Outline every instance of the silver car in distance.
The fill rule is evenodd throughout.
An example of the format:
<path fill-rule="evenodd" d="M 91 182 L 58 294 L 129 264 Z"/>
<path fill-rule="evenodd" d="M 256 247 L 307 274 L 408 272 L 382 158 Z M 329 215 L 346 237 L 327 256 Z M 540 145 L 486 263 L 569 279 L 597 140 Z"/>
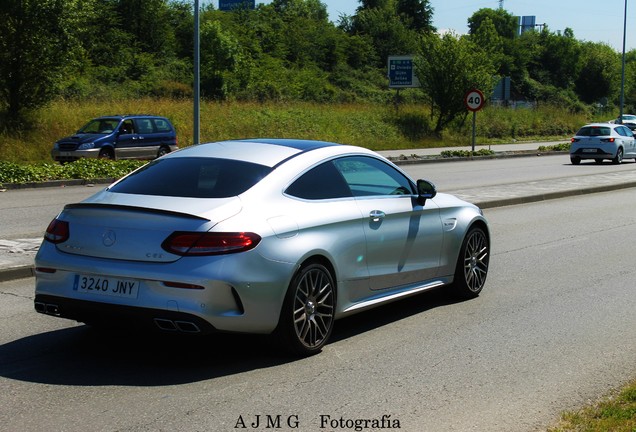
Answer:
<path fill-rule="evenodd" d="M 309 140 L 255 139 L 202 144 L 174 152 L 148 164 L 80 203 L 70 204 L 50 223 L 36 258 L 35 310 L 39 312 L 95 325 L 127 325 L 142 328 L 146 326 L 176 333 L 236 332 L 274 334 L 286 349 L 297 355 L 310 355 L 319 352 L 330 337 L 336 319 L 394 300 L 446 285 L 462 298 L 477 297 L 484 286 L 489 265 L 490 239 L 487 221 L 478 207 L 446 194 L 438 193 L 432 183 L 424 180 L 413 181 L 395 165 L 369 149 Z"/>

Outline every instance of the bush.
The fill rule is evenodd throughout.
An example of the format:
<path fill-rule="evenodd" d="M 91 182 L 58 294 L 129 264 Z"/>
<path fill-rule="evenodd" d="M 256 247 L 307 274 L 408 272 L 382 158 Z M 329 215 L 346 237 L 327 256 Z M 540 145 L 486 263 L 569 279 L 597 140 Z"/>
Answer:
<path fill-rule="evenodd" d="M 496 154 L 494 151 L 486 149 L 481 149 L 476 151 L 463 150 L 443 151 L 440 153 L 442 157 L 446 158 L 459 157 L 484 156 L 488 156 Z"/>
<path fill-rule="evenodd" d="M 132 171 L 144 165 L 147 161 L 128 160 L 118 161 L 114 161 L 99 159 L 83 159 L 63 165 L 49 163 L 29 164 L 21 164 L 4 161 L 0 161 L 0 184 L 20 184 L 56 180 L 79 179 L 87 180 L 106 179 L 115 179 L 120 178 Z"/>

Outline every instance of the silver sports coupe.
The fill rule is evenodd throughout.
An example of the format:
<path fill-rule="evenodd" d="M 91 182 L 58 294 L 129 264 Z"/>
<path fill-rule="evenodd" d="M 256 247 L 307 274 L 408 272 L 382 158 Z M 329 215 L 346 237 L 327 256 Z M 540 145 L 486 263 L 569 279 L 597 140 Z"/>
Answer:
<path fill-rule="evenodd" d="M 329 339 L 336 319 L 443 285 L 463 298 L 477 297 L 485 284 L 490 258 L 490 237 L 486 219 L 478 207 L 447 194 L 438 193 L 431 181 L 412 181 L 402 170 L 378 154 L 364 148 L 319 141 L 275 139 L 254 139 L 210 143 L 188 147 L 153 161 L 78 204 L 69 204 L 49 225 L 36 258 L 35 308 L 38 312 L 100 326 L 128 326 L 153 328 L 175 333 L 232 332 L 274 334 L 288 350 L 300 356 L 318 353 Z"/>

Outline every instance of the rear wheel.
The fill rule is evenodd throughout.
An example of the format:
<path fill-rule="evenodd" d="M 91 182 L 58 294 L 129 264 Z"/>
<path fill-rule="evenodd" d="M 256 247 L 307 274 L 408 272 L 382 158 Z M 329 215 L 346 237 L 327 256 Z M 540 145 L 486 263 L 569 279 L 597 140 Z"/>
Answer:
<path fill-rule="evenodd" d="M 478 296 L 485 285 L 489 264 L 490 250 L 488 237 L 483 229 L 479 227 L 473 227 L 468 232 L 462 244 L 456 267 L 454 285 L 456 294 L 462 298 L 473 298 Z"/>
<path fill-rule="evenodd" d="M 623 150 L 622 148 L 618 148 L 616 156 L 612 159 L 612 163 L 615 164 L 621 164 L 623 159 Z"/>
<path fill-rule="evenodd" d="M 330 272 L 322 265 L 318 263 L 311 263 L 301 268 L 294 277 L 287 292 L 277 330 L 285 349 L 296 355 L 307 356 L 320 352 L 330 336 L 333 329 L 336 303 L 335 286 Z"/>
<path fill-rule="evenodd" d="M 581 160 L 580 157 L 570 157 L 571 162 L 573 165 L 577 165 L 580 164 Z"/>

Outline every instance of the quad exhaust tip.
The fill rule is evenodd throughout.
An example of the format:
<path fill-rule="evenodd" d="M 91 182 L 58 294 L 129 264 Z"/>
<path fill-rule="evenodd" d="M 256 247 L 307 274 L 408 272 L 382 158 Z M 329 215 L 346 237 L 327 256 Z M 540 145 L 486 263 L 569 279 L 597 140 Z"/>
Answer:
<path fill-rule="evenodd" d="M 35 302 L 35 310 L 40 313 L 56 316 L 60 316 L 60 310 L 59 306 L 55 304 L 51 304 L 40 302 Z"/>
<path fill-rule="evenodd" d="M 186 321 L 172 320 L 160 318 L 154 318 L 154 321 L 158 328 L 164 331 L 174 332 L 193 333 L 197 333 L 201 332 L 200 328 L 196 324 L 192 322 Z"/>

